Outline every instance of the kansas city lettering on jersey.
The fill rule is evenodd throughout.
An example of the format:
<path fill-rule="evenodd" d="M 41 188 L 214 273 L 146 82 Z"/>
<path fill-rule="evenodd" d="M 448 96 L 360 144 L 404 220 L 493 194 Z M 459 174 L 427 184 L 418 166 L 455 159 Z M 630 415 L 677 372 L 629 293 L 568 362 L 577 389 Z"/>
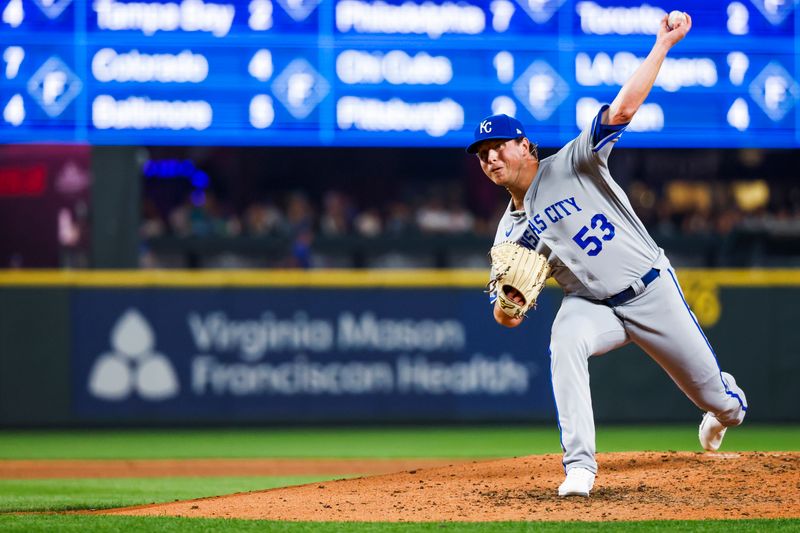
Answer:
<path fill-rule="evenodd" d="M 548 227 L 548 222 L 552 225 L 556 224 L 565 218 L 573 214 L 582 210 L 577 203 L 574 197 L 560 200 L 546 207 L 541 213 L 537 213 L 528 219 L 528 225 L 518 242 L 521 246 L 534 250 L 540 241 L 541 235 Z"/>

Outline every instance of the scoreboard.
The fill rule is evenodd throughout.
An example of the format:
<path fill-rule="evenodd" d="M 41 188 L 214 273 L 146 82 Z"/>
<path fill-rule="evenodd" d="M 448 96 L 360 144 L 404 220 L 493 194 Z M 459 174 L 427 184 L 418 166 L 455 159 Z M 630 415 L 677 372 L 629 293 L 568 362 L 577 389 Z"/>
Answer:
<path fill-rule="evenodd" d="M 653 45 L 661 17 L 673 8 L 691 12 L 693 31 L 668 54 L 651 94 L 634 119 L 624 139 L 625 146 L 672 147 L 800 147 L 798 7 L 795 0 L 711 0 L 681 4 L 613 0 L 0 0 L 0 142 L 87 142 L 93 144 L 144 145 L 466 146 L 479 119 L 495 111 L 514 115 L 526 125 L 532 138 L 544 146 L 560 146 L 590 121 L 602 103 L 610 102 Z"/>

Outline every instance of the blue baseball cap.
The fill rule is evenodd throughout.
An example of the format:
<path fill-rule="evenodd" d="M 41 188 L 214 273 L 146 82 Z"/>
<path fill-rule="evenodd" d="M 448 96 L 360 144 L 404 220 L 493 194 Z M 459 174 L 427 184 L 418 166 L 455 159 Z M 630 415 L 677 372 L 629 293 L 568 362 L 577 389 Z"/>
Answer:
<path fill-rule="evenodd" d="M 486 117 L 482 120 L 474 130 L 474 141 L 465 149 L 468 153 L 473 154 L 477 152 L 477 148 L 480 143 L 487 140 L 496 139 L 513 139 L 526 136 L 522 123 L 518 120 L 505 114 L 497 114 Z"/>

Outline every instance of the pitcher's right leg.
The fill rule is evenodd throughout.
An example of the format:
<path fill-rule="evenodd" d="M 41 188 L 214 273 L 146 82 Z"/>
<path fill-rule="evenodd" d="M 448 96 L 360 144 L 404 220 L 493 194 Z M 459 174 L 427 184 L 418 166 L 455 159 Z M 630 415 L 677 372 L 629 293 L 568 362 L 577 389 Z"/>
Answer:
<path fill-rule="evenodd" d="M 599 355 L 628 342 L 628 337 L 621 321 L 609 307 L 576 296 L 565 296 L 552 327 L 550 350 L 552 383 L 564 456 L 563 463 L 566 471 L 576 468 L 582 468 L 594 473 L 598 472 L 595 457 L 595 435 L 588 366 L 588 358 L 593 355 Z"/>

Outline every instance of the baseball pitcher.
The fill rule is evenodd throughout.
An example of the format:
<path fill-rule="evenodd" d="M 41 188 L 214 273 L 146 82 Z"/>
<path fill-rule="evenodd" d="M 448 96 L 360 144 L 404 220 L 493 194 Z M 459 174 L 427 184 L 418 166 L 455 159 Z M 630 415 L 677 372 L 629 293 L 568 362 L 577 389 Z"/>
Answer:
<path fill-rule="evenodd" d="M 687 304 L 674 271 L 663 250 L 657 246 L 633 210 L 626 195 L 609 173 L 607 162 L 610 152 L 651 90 L 667 52 L 690 32 L 692 21 L 686 13 L 682 22 L 671 27 L 664 16 L 653 48 L 610 105 L 602 106 L 589 126 L 554 155 L 541 160 L 520 121 L 505 115 L 491 115 L 479 123 L 467 152 L 477 154 L 481 167 L 491 181 L 507 189 L 512 197 L 496 231 L 489 288 L 495 320 L 502 325 L 515 328 L 524 320 L 548 276 L 552 276 L 564 290 L 564 297 L 552 327 L 549 353 L 566 478 L 557 491 L 561 496 L 588 496 L 596 478 L 595 437 L 587 359 L 634 341 L 664 369 L 689 399 L 705 412 L 698 433 L 703 449 L 717 451 L 727 427 L 741 424 L 748 408 L 745 395 L 732 376 L 719 369 L 716 354 Z"/>

